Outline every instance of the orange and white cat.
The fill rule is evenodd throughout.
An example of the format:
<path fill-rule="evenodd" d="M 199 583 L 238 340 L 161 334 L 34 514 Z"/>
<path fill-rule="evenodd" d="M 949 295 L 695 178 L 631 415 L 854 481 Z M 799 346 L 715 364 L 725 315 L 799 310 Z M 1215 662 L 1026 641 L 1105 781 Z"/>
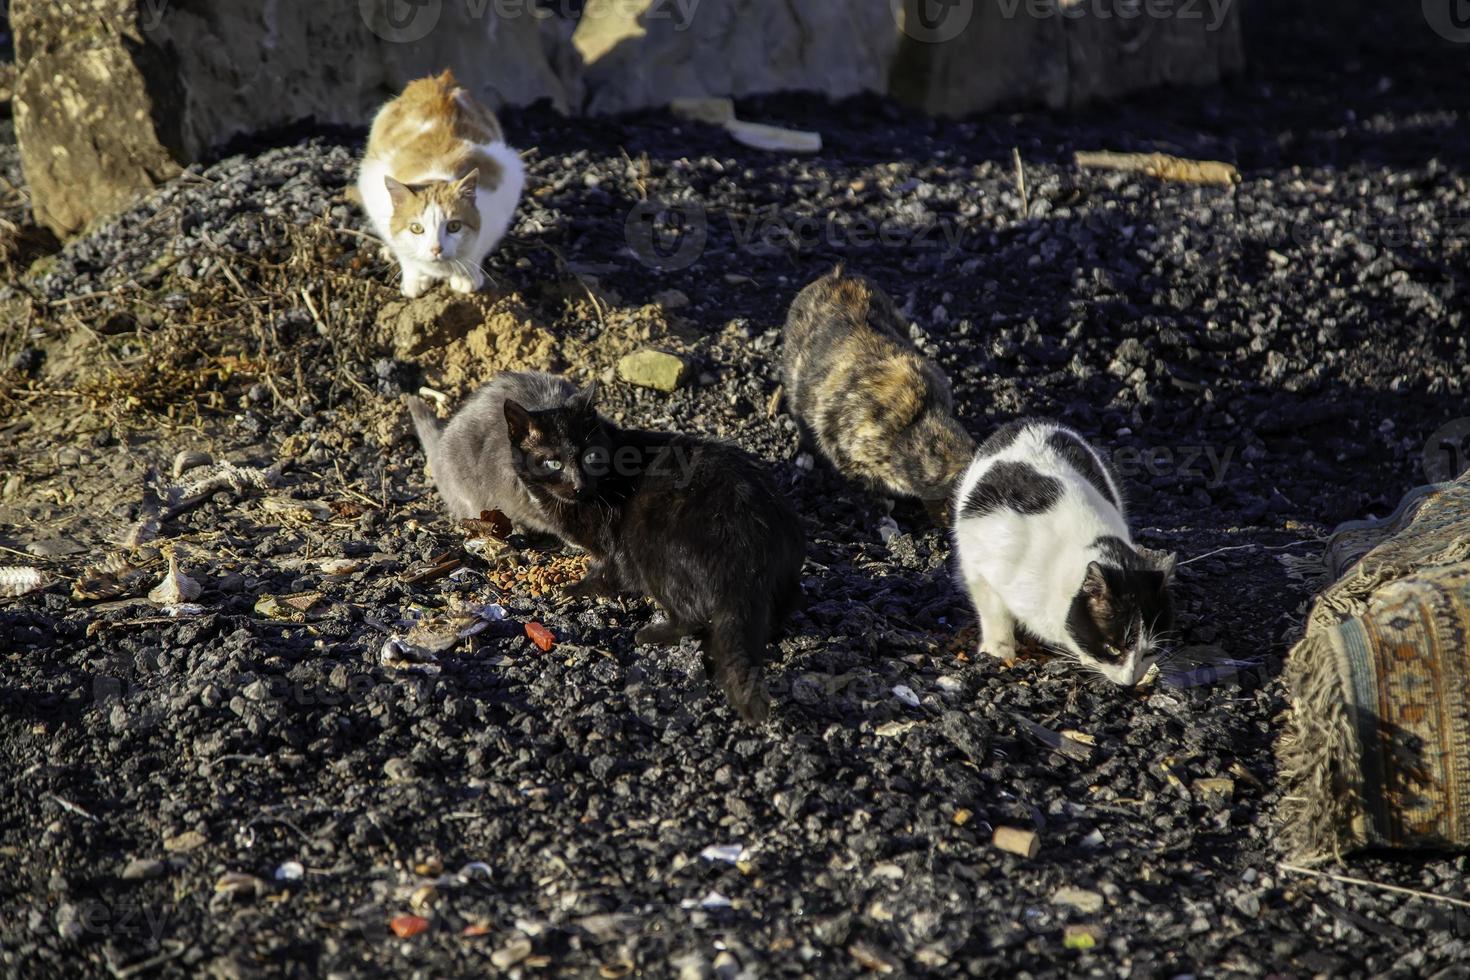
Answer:
<path fill-rule="evenodd" d="M 446 280 L 453 291 L 469 293 L 481 289 L 485 277 L 480 264 L 508 230 L 524 184 L 524 167 L 517 153 L 506 144 L 495 115 L 458 84 L 449 69 L 440 75 L 412 81 L 399 96 L 383 106 L 373 122 L 357 184 L 368 218 L 402 271 L 401 293 L 409 298 L 421 295 L 435 280 Z"/>

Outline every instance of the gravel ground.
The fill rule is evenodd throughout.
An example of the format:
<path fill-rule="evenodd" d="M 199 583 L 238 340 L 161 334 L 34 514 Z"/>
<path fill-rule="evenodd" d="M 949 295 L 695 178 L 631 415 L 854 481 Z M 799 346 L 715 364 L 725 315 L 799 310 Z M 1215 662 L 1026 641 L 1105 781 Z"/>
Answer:
<path fill-rule="evenodd" d="M 1272 738 L 1284 703 L 1277 673 L 1314 589 L 1318 539 L 1337 521 L 1383 513 L 1424 477 L 1425 440 L 1465 410 L 1465 78 L 1463 50 L 1442 44 L 1422 22 L 1299 2 L 1266 15 L 1247 8 L 1252 72 L 1222 90 L 1162 92 L 1086 113 L 920 120 L 881 100 L 751 99 L 741 117 L 821 130 L 826 149 L 801 159 L 764 154 L 659 113 L 572 122 L 538 109 L 506 113 L 505 129 L 530 154 L 531 192 L 491 271 L 557 337 L 574 376 L 601 374 L 600 345 L 626 345 L 646 320 L 669 324 L 696 364 L 697 382 L 670 395 L 608 384 L 605 409 L 630 421 L 728 437 L 766 460 L 802 511 L 811 548 L 800 615 L 771 673 L 777 708 L 767 728 L 743 728 L 705 685 L 696 647 L 635 648 L 649 605 L 572 603 L 545 588 L 570 562 L 543 542 L 512 539 L 530 570 L 515 574 L 467 553 L 427 482 L 395 397 L 437 369 L 374 345 L 359 311 L 392 299 L 390 272 L 351 231 L 362 223 L 344 199 L 361 133 L 285 133 L 184 178 L 6 286 L 0 301 L 33 314 L 7 327 L 0 470 L 17 476 L 0 501 L 0 544 L 61 575 L 78 576 L 140 512 L 143 475 L 192 446 L 244 465 L 286 464 L 274 488 L 223 489 L 163 523 L 161 539 L 204 586 L 198 615 L 170 619 L 145 600 L 78 601 L 66 581 L 0 608 L 0 968 L 22 976 L 478 973 L 824 977 L 863 971 L 983 975 L 1460 976 L 1468 953 L 1464 913 L 1448 905 L 1282 873 L 1271 844 Z M 1115 454 L 1144 544 L 1178 550 L 1181 652 L 1156 687 L 1123 692 L 1036 657 L 1008 669 L 973 659 L 973 615 L 948 574 L 948 545 L 917 509 L 872 499 L 823 470 L 799 467 L 792 420 L 769 413 L 779 323 L 795 290 L 839 259 L 879 280 L 911 311 L 920 341 L 952 375 L 961 415 L 977 437 L 1018 414 L 1057 415 Z M 1245 179 L 1233 193 L 1076 170 L 1072 151 L 1152 149 L 1236 162 Z M 197 414 L 83 395 L 110 364 L 166 365 L 183 343 L 212 371 L 206 386 L 173 394 Z M 412 618 L 495 597 L 507 615 L 425 664 L 381 666 L 379 649 Z M 1464 899 L 1465 857 L 1355 859 L 1347 873 Z M 638 231 L 645 197 L 678 211 L 703 249 L 652 253 Z M 1030 860 L 991 847 L 994 826 L 1034 829 L 1042 846 Z M 534 620 L 558 637 L 545 653 L 524 632 Z M 415 913 L 425 933 L 400 938 L 389 922 Z M 1023 204 L 1011 150 L 1025 161 Z M 279 380 L 259 363 L 298 365 Z"/>

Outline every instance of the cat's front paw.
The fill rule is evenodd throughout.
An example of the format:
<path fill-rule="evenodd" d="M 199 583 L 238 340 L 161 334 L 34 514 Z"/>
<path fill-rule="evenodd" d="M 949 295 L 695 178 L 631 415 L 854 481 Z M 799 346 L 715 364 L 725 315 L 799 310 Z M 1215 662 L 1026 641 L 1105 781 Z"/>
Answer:
<path fill-rule="evenodd" d="M 1014 662 L 1017 654 L 1014 642 L 1003 643 L 999 642 L 982 642 L 979 649 L 982 655 L 990 656 L 1007 664 Z"/>
<path fill-rule="evenodd" d="M 479 291 L 483 287 L 485 280 L 484 274 L 478 270 L 473 270 L 470 276 L 453 275 L 448 278 L 449 287 L 454 291 L 460 293 L 471 293 Z"/>
<path fill-rule="evenodd" d="M 401 286 L 401 293 L 404 297 L 412 299 L 422 296 L 428 289 L 432 281 L 426 276 L 404 274 Z"/>

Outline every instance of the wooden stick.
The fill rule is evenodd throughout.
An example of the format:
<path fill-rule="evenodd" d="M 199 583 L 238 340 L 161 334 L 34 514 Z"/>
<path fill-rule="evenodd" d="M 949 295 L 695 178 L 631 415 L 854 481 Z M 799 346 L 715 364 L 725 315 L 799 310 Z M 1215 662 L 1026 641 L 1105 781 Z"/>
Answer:
<path fill-rule="evenodd" d="M 1324 878 L 1344 883 L 1366 886 L 1398 894 L 1402 894 L 1463 908 L 1470 908 L 1470 901 L 1443 896 L 1428 892 L 1385 883 L 1318 870 L 1281 862 L 1277 867 L 1283 871 Z"/>
<path fill-rule="evenodd" d="M 1159 153 L 1121 153 L 1109 151 L 1079 151 L 1074 154 L 1078 167 L 1143 173 L 1164 180 L 1189 183 L 1231 186 L 1240 182 L 1240 174 L 1233 165 L 1219 161 L 1200 161 L 1181 158 Z"/>
<path fill-rule="evenodd" d="M 1029 218 L 1029 202 L 1022 160 L 1017 147 L 1013 147 L 1013 157 L 1016 181 L 1022 204 L 1022 219 Z"/>

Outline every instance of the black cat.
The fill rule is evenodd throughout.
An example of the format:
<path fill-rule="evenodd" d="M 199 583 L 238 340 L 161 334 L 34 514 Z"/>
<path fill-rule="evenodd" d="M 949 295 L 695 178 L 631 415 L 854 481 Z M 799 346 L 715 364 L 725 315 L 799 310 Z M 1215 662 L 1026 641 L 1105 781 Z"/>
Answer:
<path fill-rule="evenodd" d="M 689 634 L 702 638 L 707 670 L 745 721 L 763 721 L 770 706 L 761 678 L 766 649 L 798 601 L 805 542 L 797 516 L 755 459 L 733 446 L 680 435 L 619 429 L 596 414 L 591 390 L 562 407 L 530 411 L 511 399 L 503 404 L 514 467 L 525 487 L 542 507 L 559 536 L 587 550 L 595 560 L 584 578 L 567 590 L 579 597 L 630 591 L 653 596 L 669 614 L 667 622 L 647 625 L 636 634 L 637 643 L 670 644 Z"/>

